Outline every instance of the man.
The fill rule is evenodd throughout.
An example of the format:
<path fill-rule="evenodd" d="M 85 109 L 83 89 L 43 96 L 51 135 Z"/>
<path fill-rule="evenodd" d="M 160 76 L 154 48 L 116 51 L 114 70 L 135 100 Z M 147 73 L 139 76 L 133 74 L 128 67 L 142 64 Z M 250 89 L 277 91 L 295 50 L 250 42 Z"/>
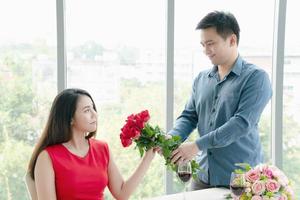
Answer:
<path fill-rule="evenodd" d="M 174 128 L 168 133 L 172 135 L 180 135 L 183 142 L 197 126 L 199 137 L 195 142 L 188 142 L 184 143 L 177 149 L 172 152 L 172 163 L 185 162 L 192 159 L 196 156 L 196 160 L 207 173 L 198 173 L 198 180 L 192 182 L 191 189 L 194 190 L 218 186 L 229 186 L 231 172 L 236 168 L 235 163 L 239 163 L 246 162 L 253 166 L 263 162 L 262 148 L 259 137 L 258 126 L 259 119 L 263 110 L 270 99 L 272 94 L 270 81 L 266 72 L 254 65 L 246 62 L 238 53 L 239 34 L 240 30 L 238 23 L 234 16 L 230 13 L 216 11 L 208 14 L 197 25 L 196 30 L 200 30 L 201 34 L 201 43 L 204 53 L 211 61 L 213 65 L 212 69 L 200 72 L 194 81 L 191 96 L 186 105 L 182 113 L 177 119 Z"/>

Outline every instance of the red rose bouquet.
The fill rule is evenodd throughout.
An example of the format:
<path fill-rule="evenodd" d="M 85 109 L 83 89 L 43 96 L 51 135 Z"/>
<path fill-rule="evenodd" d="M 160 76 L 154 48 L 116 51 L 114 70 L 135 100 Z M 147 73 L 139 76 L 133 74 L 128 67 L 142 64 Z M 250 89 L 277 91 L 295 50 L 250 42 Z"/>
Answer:
<path fill-rule="evenodd" d="M 165 164 L 170 170 L 176 171 L 177 166 L 171 163 L 171 155 L 172 151 L 176 149 L 181 143 L 181 139 L 180 136 L 173 136 L 169 139 L 166 139 L 165 134 L 158 126 L 153 127 L 149 123 L 150 116 L 148 110 L 145 110 L 137 114 L 132 114 L 128 116 L 125 124 L 121 130 L 120 137 L 123 147 L 128 147 L 134 142 L 140 153 L 141 158 L 143 156 L 144 152 L 154 147 L 160 147 L 162 151 L 163 156 L 165 159 Z M 199 165 L 193 160 L 191 161 L 192 173 L 193 177 L 196 178 L 197 171 L 200 170 Z"/>

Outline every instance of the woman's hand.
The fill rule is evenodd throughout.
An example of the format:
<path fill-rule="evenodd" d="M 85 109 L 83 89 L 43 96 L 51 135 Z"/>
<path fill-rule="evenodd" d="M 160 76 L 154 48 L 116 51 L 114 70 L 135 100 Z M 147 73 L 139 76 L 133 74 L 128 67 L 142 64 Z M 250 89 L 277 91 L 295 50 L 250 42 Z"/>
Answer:
<path fill-rule="evenodd" d="M 147 151 L 146 152 L 144 156 L 144 159 L 148 160 L 152 160 L 155 156 L 156 152 L 157 153 L 159 149 L 159 147 L 155 147 L 153 148 L 152 148 Z"/>

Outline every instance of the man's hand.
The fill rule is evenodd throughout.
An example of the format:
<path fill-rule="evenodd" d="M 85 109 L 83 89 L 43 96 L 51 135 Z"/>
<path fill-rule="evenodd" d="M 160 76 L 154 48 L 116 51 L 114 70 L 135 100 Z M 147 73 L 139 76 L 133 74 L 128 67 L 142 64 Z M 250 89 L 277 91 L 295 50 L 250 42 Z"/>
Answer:
<path fill-rule="evenodd" d="M 197 144 L 194 142 L 185 142 L 187 143 L 182 143 L 179 147 L 172 152 L 171 162 L 175 164 L 178 164 L 178 162 L 187 162 L 193 159 L 197 154 L 199 150 Z"/>

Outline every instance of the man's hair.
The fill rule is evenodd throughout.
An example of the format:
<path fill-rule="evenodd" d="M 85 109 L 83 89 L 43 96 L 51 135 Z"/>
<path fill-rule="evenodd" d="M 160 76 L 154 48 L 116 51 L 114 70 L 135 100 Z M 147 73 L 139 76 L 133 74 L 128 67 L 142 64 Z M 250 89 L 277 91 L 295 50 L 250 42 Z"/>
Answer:
<path fill-rule="evenodd" d="M 229 35 L 234 34 L 236 35 L 237 39 L 237 44 L 239 44 L 240 34 L 239 35 L 240 31 L 239 25 L 234 15 L 228 12 L 219 11 L 215 11 L 207 14 L 198 24 L 196 28 L 196 30 L 206 29 L 211 27 L 215 27 L 217 32 L 222 38 L 226 39 Z"/>

